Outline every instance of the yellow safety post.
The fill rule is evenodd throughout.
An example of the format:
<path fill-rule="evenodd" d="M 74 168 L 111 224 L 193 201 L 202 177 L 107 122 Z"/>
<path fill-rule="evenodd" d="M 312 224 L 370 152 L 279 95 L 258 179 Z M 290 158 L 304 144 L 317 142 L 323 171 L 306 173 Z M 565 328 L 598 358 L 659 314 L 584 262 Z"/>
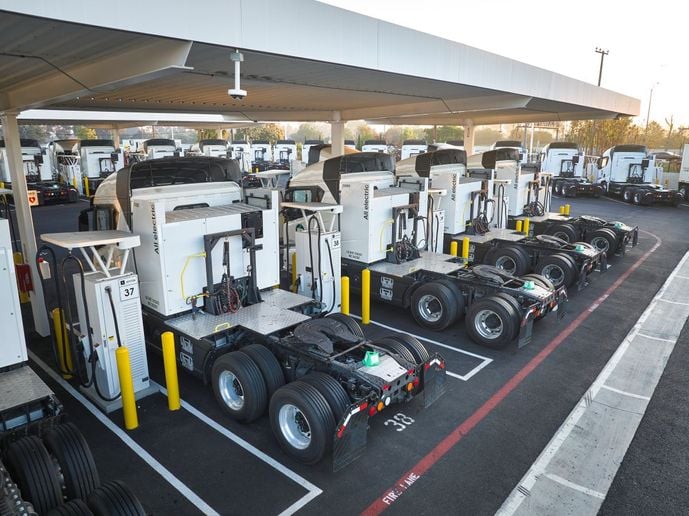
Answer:
<path fill-rule="evenodd" d="M 453 256 L 457 256 L 458 254 L 458 242 L 455 240 L 453 240 L 450 244 L 450 254 Z"/>
<path fill-rule="evenodd" d="M 530 234 L 529 233 L 530 222 L 529 218 L 525 218 L 523 222 L 523 233 L 526 235 Z"/>
<path fill-rule="evenodd" d="M 63 311 L 57 307 L 51 311 L 52 315 L 54 331 L 56 342 L 58 361 L 60 372 L 65 379 L 71 379 L 73 375 L 65 373 L 72 370 L 72 359 L 66 327 L 63 323 Z"/>
<path fill-rule="evenodd" d="M 562 204 L 559 208 L 559 214 L 561 215 L 565 215 L 565 206 L 563 205 Z"/>
<path fill-rule="evenodd" d="M 362 287 L 361 291 L 362 293 L 362 298 L 361 302 L 362 308 L 362 324 L 370 324 L 370 292 L 371 288 L 370 279 L 370 269 L 364 269 L 361 275 Z"/>
<path fill-rule="evenodd" d="M 83 179 L 84 185 L 84 192 L 87 197 L 91 196 L 90 195 L 90 188 L 89 181 L 88 177 L 84 177 L 84 181 Z"/>
<path fill-rule="evenodd" d="M 565 215 L 568 216 L 570 215 L 571 209 L 571 205 L 569 204 L 565 204 Z"/>
<path fill-rule="evenodd" d="M 0 181 L 0 188 L 4 188 L 5 186 L 4 187 L 4 182 L 2 181 Z"/>
<path fill-rule="evenodd" d="M 121 346 L 116 349 L 115 354 L 121 393 L 125 428 L 128 430 L 132 430 L 138 427 L 138 419 L 130 361 L 128 350 L 125 346 Z"/>
<path fill-rule="evenodd" d="M 296 252 L 292 255 L 291 266 L 291 283 L 290 290 L 296 293 L 297 287 L 297 257 Z"/>
<path fill-rule="evenodd" d="M 15 265 L 23 265 L 24 261 L 22 252 L 18 251 L 13 253 L 13 259 Z M 26 303 L 30 302 L 30 297 L 28 292 L 24 292 L 19 289 L 19 295 L 20 303 Z"/>
<path fill-rule="evenodd" d="M 179 410 L 181 406 L 179 388 L 174 339 L 174 334 L 168 331 L 163 333 L 161 337 L 165 376 L 168 402 L 168 408 L 172 411 Z"/>
<path fill-rule="evenodd" d="M 72 186 L 76 189 L 78 189 L 77 185 L 77 181 L 75 176 L 73 177 L 72 178 Z"/>
<path fill-rule="evenodd" d="M 463 237 L 462 244 L 462 252 L 461 257 L 466 261 L 468 261 L 469 257 L 469 251 L 470 241 L 469 237 Z"/>
<path fill-rule="evenodd" d="M 341 276 L 341 313 L 348 315 L 350 314 L 350 300 L 349 296 L 350 294 L 350 281 L 348 276 Z"/>
<path fill-rule="evenodd" d="M 523 221 L 521 220 L 517 220 L 515 224 L 515 226 L 516 232 L 521 233 L 522 231 Z"/>

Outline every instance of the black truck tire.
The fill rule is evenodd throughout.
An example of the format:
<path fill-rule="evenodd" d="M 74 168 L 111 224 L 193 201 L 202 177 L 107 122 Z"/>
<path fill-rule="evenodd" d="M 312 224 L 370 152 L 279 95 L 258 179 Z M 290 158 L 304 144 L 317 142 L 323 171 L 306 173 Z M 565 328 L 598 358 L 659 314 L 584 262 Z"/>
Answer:
<path fill-rule="evenodd" d="M 556 254 L 543 256 L 536 265 L 535 272 L 549 280 L 555 287 L 563 286 L 568 287 L 573 284 L 577 277 L 577 273 L 576 266 L 572 266 L 572 261 L 569 256 L 559 253 L 554 253 Z"/>
<path fill-rule="evenodd" d="M 18 487 L 24 500 L 31 502 L 38 514 L 46 513 L 63 502 L 63 498 L 58 471 L 46 448 L 37 436 L 26 436 L 10 444 L 7 450 L 5 464 L 11 477 Z"/>
<path fill-rule="evenodd" d="M 48 512 L 47 516 L 93 516 L 94 513 L 90 510 L 86 502 L 80 499 L 75 499 L 56 507 L 49 512 Z"/>
<path fill-rule="evenodd" d="M 414 337 L 403 333 L 398 333 L 385 337 L 388 339 L 392 339 L 397 341 L 405 347 L 413 355 L 415 365 L 421 365 L 430 359 L 430 355 L 425 346 Z"/>
<path fill-rule="evenodd" d="M 622 189 L 622 197 L 625 202 L 630 203 L 633 201 L 633 196 L 637 189 L 633 187 L 627 187 Z"/>
<path fill-rule="evenodd" d="M 323 372 L 312 372 L 299 379 L 313 386 L 321 393 L 328 403 L 335 418 L 336 422 L 340 420 L 344 413 L 351 403 L 349 396 L 342 385 L 333 377 Z"/>
<path fill-rule="evenodd" d="M 326 315 L 326 316 L 344 324 L 352 334 L 363 339 L 365 338 L 364 332 L 358 322 L 348 315 L 337 312 L 332 312 Z"/>
<path fill-rule="evenodd" d="M 612 257 L 615 253 L 616 249 L 617 239 L 615 232 L 608 228 L 599 228 L 587 235 L 587 242 L 600 251 L 605 252 L 608 257 Z"/>
<path fill-rule="evenodd" d="M 504 300 L 510 304 L 515 314 L 517 314 L 519 324 L 515 325 L 514 331 L 512 337 L 513 340 L 516 339 L 519 333 L 521 322 L 521 307 L 518 300 L 514 297 L 505 292 L 499 292 L 493 295 Z"/>
<path fill-rule="evenodd" d="M 558 196 L 562 196 L 563 194 L 563 189 L 564 181 L 557 180 L 554 184 L 553 189 L 554 189 L 554 193 Z"/>
<path fill-rule="evenodd" d="M 277 391 L 271 399 L 269 411 L 271 428 L 282 449 L 290 456 L 306 464 L 315 464 L 321 460 L 332 445 L 336 422 L 332 411 L 327 401 L 315 387 L 305 382 L 295 381 L 284 386 Z"/>
<path fill-rule="evenodd" d="M 459 287 L 455 281 L 449 278 L 437 278 L 433 281 L 445 285 L 453 293 L 457 307 L 457 315 L 455 321 L 460 319 L 464 317 L 465 311 L 465 300 L 464 295 Z"/>
<path fill-rule="evenodd" d="M 265 411 L 268 400 L 266 383 L 257 364 L 246 354 L 240 351 L 234 351 L 221 356 L 214 363 L 212 369 L 212 387 L 217 400 L 223 408 L 233 419 L 244 422 L 250 422 L 261 416 Z"/>
<path fill-rule="evenodd" d="M 116 480 L 105 483 L 91 493 L 87 501 L 88 506 L 95 516 L 145 516 L 146 512 L 138 499 L 131 490 L 128 485 L 121 481 Z"/>
<path fill-rule="evenodd" d="M 63 479 L 65 494 L 67 499 L 86 499 L 94 489 L 100 485 L 99 475 L 89 447 L 84 437 L 75 425 L 70 422 L 56 426 L 44 436 L 44 443 L 49 452 L 56 460 L 60 469 Z"/>
<path fill-rule="evenodd" d="M 502 349 L 512 341 L 515 334 L 515 326 L 520 325 L 519 316 L 508 302 L 498 297 L 488 296 L 475 301 L 469 308 L 465 322 L 467 334 L 476 344 L 495 349 Z"/>
<path fill-rule="evenodd" d="M 564 197 L 568 197 L 575 198 L 577 195 L 577 185 L 575 184 L 566 184 L 564 188 Z"/>
<path fill-rule="evenodd" d="M 566 223 L 558 223 L 560 224 L 555 224 L 547 229 L 545 233 L 559 238 L 569 243 L 572 243 L 578 240 L 577 235 L 576 229 L 572 224 Z"/>
<path fill-rule="evenodd" d="M 522 249 L 516 246 L 509 245 L 502 247 L 495 248 L 486 253 L 484 264 L 493 266 L 515 276 L 520 276 L 529 272 L 530 266 L 530 260 L 528 254 Z"/>
<path fill-rule="evenodd" d="M 411 299 L 411 311 L 414 318 L 418 324 L 427 328 L 437 331 L 443 330 L 453 323 L 457 319 L 458 313 L 458 307 L 453 293 L 447 286 L 437 282 L 431 282 L 420 285 L 412 294 Z"/>
<path fill-rule="evenodd" d="M 415 356 L 407 346 L 392 336 L 390 335 L 373 341 L 373 344 L 390 352 L 398 355 L 403 359 L 407 361 L 411 364 L 415 364 L 416 360 Z"/>
<path fill-rule="evenodd" d="M 251 344 L 241 348 L 241 351 L 249 356 L 256 364 L 260 370 L 266 385 L 268 399 L 281 387 L 286 383 L 283 370 L 277 359 L 269 349 L 263 345 L 259 344 Z"/>

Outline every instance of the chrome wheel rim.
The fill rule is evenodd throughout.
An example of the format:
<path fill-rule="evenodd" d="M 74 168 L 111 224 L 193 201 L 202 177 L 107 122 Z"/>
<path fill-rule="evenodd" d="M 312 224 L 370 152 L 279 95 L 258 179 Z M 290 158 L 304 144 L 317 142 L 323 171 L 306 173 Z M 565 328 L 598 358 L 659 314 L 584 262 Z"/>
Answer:
<path fill-rule="evenodd" d="M 311 442 L 311 431 L 309 423 L 302 411 L 297 406 L 290 404 L 285 404 L 280 408 L 278 416 L 280 431 L 287 442 L 291 447 L 302 450 L 308 448 Z"/>
<path fill-rule="evenodd" d="M 244 392 L 241 383 L 236 376 L 232 372 L 225 370 L 220 373 L 218 381 L 220 394 L 222 399 L 226 406 L 235 411 L 241 410 L 244 404 Z"/>
<path fill-rule="evenodd" d="M 566 241 L 564 242 L 570 243 L 570 240 L 568 235 L 564 232 L 556 232 L 551 236 L 553 236 L 560 239 Z"/>
<path fill-rule="evenodd" d="M 433 323 L 438 321 L 442 317 L 443 311 L 442 304 L 436 296 L 430 294 L 426 294 L 421 297 L 418 302 L 418 312 L 425 321 Z"/>
<path fill-rule="evenodd" d="M 592 237 L 590 244 L 595 247 L 598 251 L 607 252 L 609 249 L 610 245 L 607 239 L 603 237 L 598 236 L 593 238 Z"/>
<path fill-rule="evenodd" d="M 503 325 L 502 320 L 498 314 L 494 311 L 489 309 L 483 309 L 478 312 L 475 318 L 474 325 L 478 334 L 485 339 L 492 340 L 499 338 L 503 332 Z"/>
<path fill-rule="evenodd" d="M 504 255 L 505 256 L 501 256 L 496 260 L 495 265 L 496 268 L 503 270 L 511 274 L 515 274 L 517 267 L 516 263 L 515 263 L 514 259 L 508 256 Z"/>
<path fill-rule="evenodd" d="M 542 269 L 541 274 L 542 275 L 553 283 L 553 285 L 558 286 L 562 284 L 564 280 L 564 273 L 563 269 L 559 266 L 552 264 L 548 264 Z"/>

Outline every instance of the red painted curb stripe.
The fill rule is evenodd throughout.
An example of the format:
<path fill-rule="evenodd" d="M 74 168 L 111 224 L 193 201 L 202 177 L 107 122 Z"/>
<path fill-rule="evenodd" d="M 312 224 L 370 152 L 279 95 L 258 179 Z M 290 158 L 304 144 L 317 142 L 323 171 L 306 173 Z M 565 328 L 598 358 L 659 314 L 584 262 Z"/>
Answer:
<path fill-rule="evenodd" d="M 654 235 L 657 241 L 647 254 L 643 255 L 608 288 L 600 297 L 596 299 L 589 309 L 584 311 L 563 330 L 540 352 L 512 377 L 479 408 L 448 435 L 412 468 L 360 514 L 367 516 L 372 516 L 380 514 L 399 498 L 405 491 L 425 473 L 479 423 L 487 416 L 527 377 L 575 330 L 661 245 L 662 241 Z"/>

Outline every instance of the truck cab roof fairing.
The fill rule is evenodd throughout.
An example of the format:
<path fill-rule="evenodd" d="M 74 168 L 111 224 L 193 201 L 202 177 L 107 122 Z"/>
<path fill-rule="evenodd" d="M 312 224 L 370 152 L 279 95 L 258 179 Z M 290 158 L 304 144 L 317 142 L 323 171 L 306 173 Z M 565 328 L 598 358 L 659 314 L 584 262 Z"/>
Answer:
<path fill-rule="evenodd" d="M 323 163 L 323 179 L 334 198 L 339 204 L 339 182 L 343 174 L 348 174 L 366 172 L 387 171 L 394 172 L 395 168 L 394 158 L 386 154 L 375 152 L 364 152 L 331 158 Z"/>
<path fill-rule="evenodd" d="M 430 173 L 431 167 L 440 165 L 457 164 L 463 164 L 465 167 L 467 163 L 467 156 L 465 151 L 460 149 L 442 149 L 435 151 L 416 155 L 415 170 L 420 177 L 428 177 Z"/>

